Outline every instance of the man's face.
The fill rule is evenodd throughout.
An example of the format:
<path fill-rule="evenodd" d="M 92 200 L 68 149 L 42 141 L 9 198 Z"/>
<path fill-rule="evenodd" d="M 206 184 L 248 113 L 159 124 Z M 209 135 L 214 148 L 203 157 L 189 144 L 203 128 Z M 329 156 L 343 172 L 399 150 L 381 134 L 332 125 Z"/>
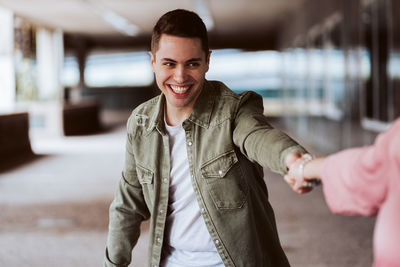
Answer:
<path fill-rule="evenodd" d="M 191 111 L 202 89 L 205 79 L 205 75 L 208 70 L 209 64 L 209 54 L 206 55 L 202 49 L 200 38 L 188 38 L 162 34 L 159 42 L 158 49 L 154 54 L 150 51 L 152 68 L 155 74 L 157 85 L 164 94 L 167 101 L 167 109 L 175 109 L 187 112 Z"/>

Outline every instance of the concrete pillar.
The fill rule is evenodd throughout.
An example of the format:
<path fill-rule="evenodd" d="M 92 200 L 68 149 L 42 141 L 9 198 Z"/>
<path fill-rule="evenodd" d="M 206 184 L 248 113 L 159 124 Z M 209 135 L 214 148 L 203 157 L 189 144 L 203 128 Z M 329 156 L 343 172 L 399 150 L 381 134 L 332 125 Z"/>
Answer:
<path fill-rule="evenodd" d="M 51 30 L 44 28 L 38 28 L 36 38 L 37 49 L 36 53 L 37 57 L 37 74 L 38 94 L 40 100 L 51 100 L 60 99 L 62 95 L 61 77 L 61 72 L 63 61 L 63 56 L 64 52 L 63 47 L 63 34 L 61 30 Z"/>
<path fill-rule="evenodd" d="M 39 102 L 33 105 L 30 111 L 33 116 L 43 116 L 45 121 L 44 128 L 37 130 L 42 135 L 62 135 L 62 102 L 63 90 L 61 82 L 61 73 L 63 62 L 64 53 L 63 38 L 63 34 L 61 30 L 52 30 L 41 27 L 36 31 L 36 47 L 37 69 L 37 76 L 38 94 Z"/>
<path fill-rule="evenodd" d="M 83 89 L 85 86 L 85 77 L 84 73 L 87 56 L 87 52 L 86 48 L 84 44 L 82 44 L 78 47 L 77 52 L 77 57 L 79 69 L 79 82 L 78 87 L 79 89 Z"/>
<path fill-rule="evenodd" d="M 15 104 L 16 93 L 15 82 L 15 77 L 13 57 L 14 36 L 14 32 L 13 13 L 6 9 L 0 7 L 0 97 L 0 113 L 5 112 L 5 113 L 13 111 Z"/>

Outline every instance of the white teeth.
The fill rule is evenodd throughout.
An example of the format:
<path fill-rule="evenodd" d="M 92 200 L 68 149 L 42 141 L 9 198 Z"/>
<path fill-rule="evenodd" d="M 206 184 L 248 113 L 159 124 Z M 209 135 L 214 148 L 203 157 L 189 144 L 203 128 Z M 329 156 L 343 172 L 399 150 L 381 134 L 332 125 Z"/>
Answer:
<path fill-rule="evenodd" d="M 191 86 L 182 86 L 170 85 L 171 89 L 176 93 L 178 94 L 182 94 L 186 92 L 190 87 Z"/>

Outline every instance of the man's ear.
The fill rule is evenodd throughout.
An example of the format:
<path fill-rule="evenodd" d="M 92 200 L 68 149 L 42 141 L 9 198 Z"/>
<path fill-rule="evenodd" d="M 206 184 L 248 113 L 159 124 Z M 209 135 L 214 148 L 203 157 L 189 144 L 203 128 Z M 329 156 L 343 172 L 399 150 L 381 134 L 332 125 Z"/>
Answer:
<path fill-rule="evenodd" d="M 151 65 L 154 73 L 155 58 L 155 55 L 150 51 L 147 53 L 150 55 L 151 59 Z"/>
<path fill-rule="evenodd" d="M 206 72 L 209 70 L 210 56 L 212 52 L 211 49 L 206 56 L 206 60 L 207 68 Z"/>

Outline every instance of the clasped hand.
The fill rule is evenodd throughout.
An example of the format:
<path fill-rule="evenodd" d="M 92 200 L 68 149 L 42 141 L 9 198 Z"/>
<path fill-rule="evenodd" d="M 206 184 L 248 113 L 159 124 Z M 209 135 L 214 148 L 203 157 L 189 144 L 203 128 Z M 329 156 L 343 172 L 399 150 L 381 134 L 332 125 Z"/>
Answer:
<path fill-rule="evenodd" d="M 318 184 L 320 180 L 311 179 L 313 178 L 308 178 L 304 176 L 304 168 L 306 164 L 312 160 L 312 156 L 308 154 L 300 155 L 294 153 L 290 153 L 286 158 L 286 163 L 288 170 L 287 174 L 284 177 L 284 179 L 294 191 L 300 194 L 306 193 L 312 190 L 314 186 Z"/>

